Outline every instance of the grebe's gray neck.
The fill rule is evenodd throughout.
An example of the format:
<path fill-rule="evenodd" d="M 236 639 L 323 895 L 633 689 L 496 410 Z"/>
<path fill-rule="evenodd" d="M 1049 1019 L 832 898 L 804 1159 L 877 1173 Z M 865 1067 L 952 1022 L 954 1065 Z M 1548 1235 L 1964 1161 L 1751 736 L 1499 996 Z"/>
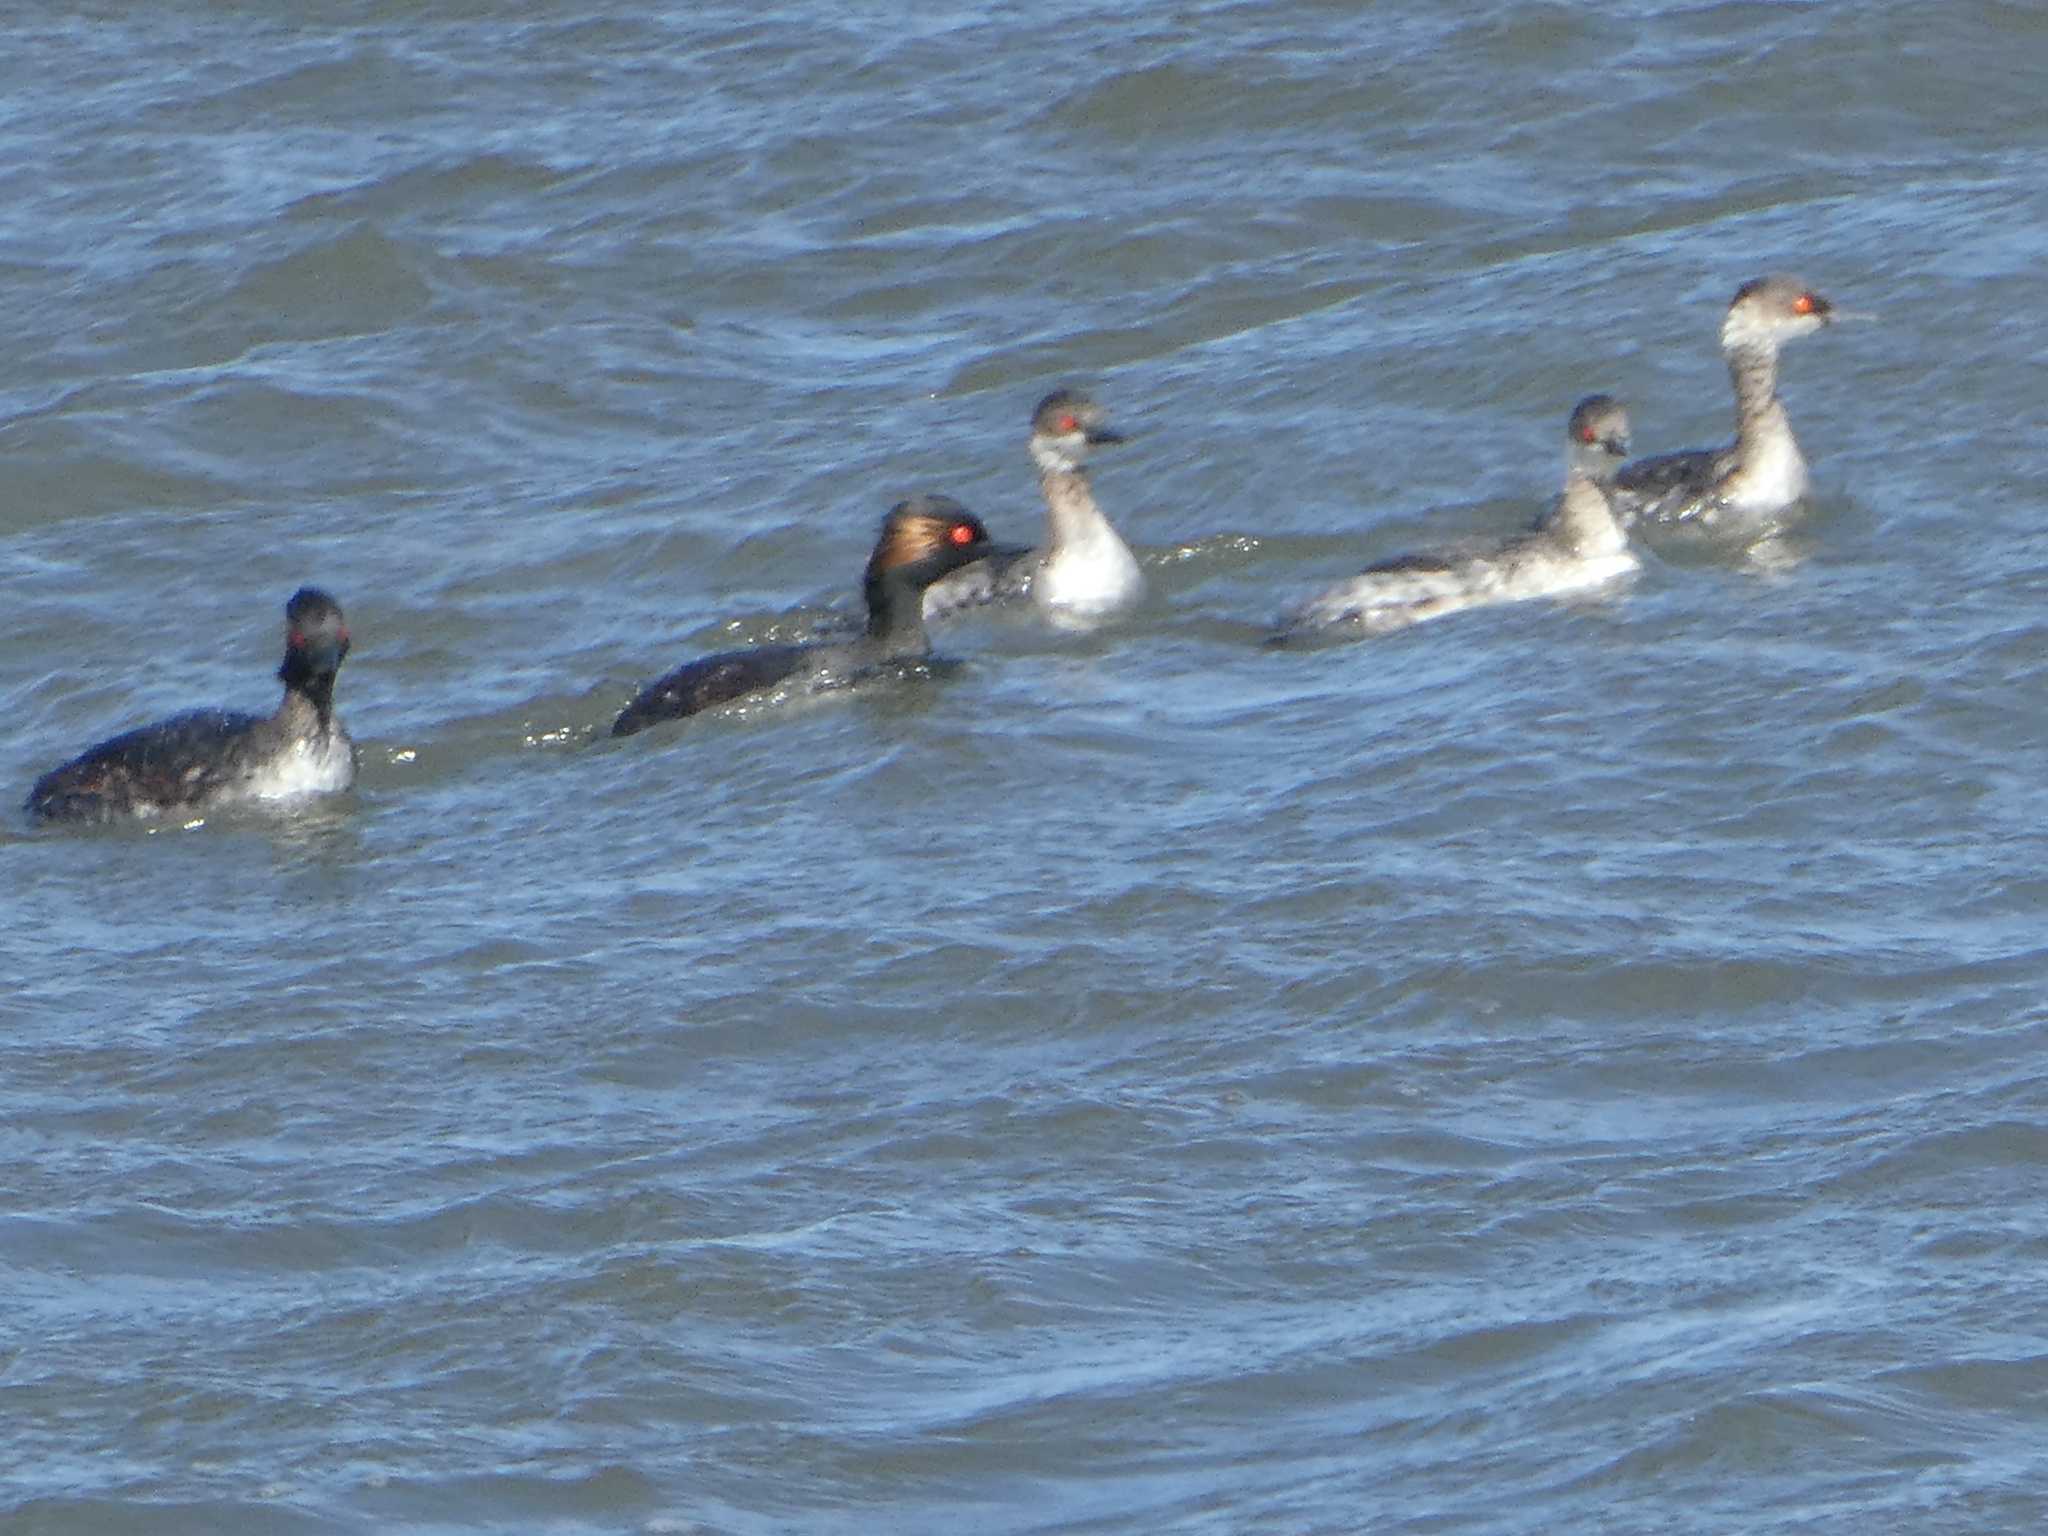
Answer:
<path fill-rule="evenodd" d="M 1752 457 L 1779 437 L 1790 435 L 1789 423 L 1777 392 L 1778 370 L 1778 348 L 1774 345 L 1759 343 L 1734 347 L 1726 354 L 1736 400 L 1738 449 L 1744 458 Z"/>
<path fill-rule="evenodd" d="M 1049 544 L 1054 551 L 1070 547 L 1083 547 L 1104 537 L 1118 539 L 1106 516 L 1094 498 L 1086 471 L 1077 466 L 1049 467 L 1041 474 L 1041 489 L 1047 508 Z"/>
<path fill-rule="evenodd" d="M 1577 555 L 1589 557 L 1619 553 L 1627 547 L 1627 536 L 1615 516 L 1606 491 L 1601 482 L 1575 462 L 1570 468 L 1550 527 Z"/>
<path fill-rule="evenodd" d="M 1028 445 L 1032 459 L 1043 475 L 1066 471 L 1077 472 L 1082 470 L 1086 455 L 1086 441 L 1076 433 L 1071 445 L 1064 439 L 1041 433 L 1034 433 Z"/>
<path fill-rule="evenodd" d="M 1601 486 L 1612 484 L 1625 460 L 1625 455 L 1612 450 L 1608 440 L 1603 439 L 1592 444 L 1571 443 L 1566 454 L 1566 484 L 1574 477 L 1581 477 Z"/>

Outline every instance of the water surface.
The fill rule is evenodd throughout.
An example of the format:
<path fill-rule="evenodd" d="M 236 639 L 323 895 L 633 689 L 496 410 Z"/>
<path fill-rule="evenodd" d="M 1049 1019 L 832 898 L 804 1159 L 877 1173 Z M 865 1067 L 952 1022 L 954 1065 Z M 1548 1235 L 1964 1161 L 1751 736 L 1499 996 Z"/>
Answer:
<path fill-rule="evenodd" d="M 193 705 L 265 706 L 284 597 L 310 580 L 342 598 L 357 640 L 339 694 L 364 756 L 359 792 L 302 814 L 82 835 L 4 825 L 0 1016 L 0 1525 L 25 1531 L 1432 1532 L 2024 1531 L 2044 1515 L 2043 1178 L 2042 495 L 2038 101 L 2048 23 L 2023 5 L 1490 4 L 833 8 L 342 5 L 286 21 L 267 5 L 181 3 L 20 23 L 0 68 L 0 265 L 14 322 L 0 365 L 3 783 L 14 787 L 108 733 Z M 1264 625 L 1302 589 L 1429 540 L 1517 527 L 1554 489 L 1565 413 L 1596 388 L 1628 399 L 1646 451 L 1717 440 L 1730 414 L 1714 330 L 1737 283 L 1785 267 L 1870 315 L 1790 350 L 1784 386 L 1819 488 L 1784 562 L 1676 548 L 1607 598 L 1470 613 L 1374 642 L 1269 650 Z M 842 621 L 882 510 L 917 489 L 950 491 L 1015 540 L 1040 518 L 1022 437 L 1033 402 L 1064 381 L 1093 387 L 1134 441 L 1100 459 L 1096 488 L 1145 559 L 1153 595 L 1128 624 L 1082 637 L 976 620 L 941 636 L 957 671 L 875 696 L 599 739 L 637 685 L 694 653 Z"/>

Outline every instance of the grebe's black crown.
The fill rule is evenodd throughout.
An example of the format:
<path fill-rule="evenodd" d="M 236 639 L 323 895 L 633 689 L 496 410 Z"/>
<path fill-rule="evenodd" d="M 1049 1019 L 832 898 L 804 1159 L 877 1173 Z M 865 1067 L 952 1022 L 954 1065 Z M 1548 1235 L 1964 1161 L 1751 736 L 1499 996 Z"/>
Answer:
<path fill-rule="evenodd" d="M 1831 302 L 1793 275 L 1778 273 L 1752 278 L 1739 287 L 1730 303 L 1731 309 L 1752 299 L 1767 299 L 1792 312 L 1827 318 L 1833 309 Z"/>
<path fill-rule="evenodd" d="M 297 590 L 288 601 L 286 607 L 287 621 L 297 629 L 345 623 L 339 603 L 322 589 L 305 585 Z"/>
<path fill-rule="evenodd" d="M 920 493 L 898 503 L 885 515 L 884 524 L 885 529 L 892 523 L 920 517 L 942 519 L 971 517 L 966 508 L 954 498 L 943 493 Z"/>
<path fill-rule="evenodd" d="M 1052 423 L 1062 414 L 1096 408 L 1092 399 L 1082 391 L 1070 387 L 1062 386 L 1045 395 L 1033 409 L 1033 426 L 1039 430 L 1053 430 Z"/>
<path fill-rule="evenodd" d="M 946 570 L 980 556 L 989 540 L 985 527 L 954 498 L 938 493 L 925 493 L 899 503 L 885 516 L 878 541 L 868 566 L 869 581 L 891 571 L 933 560 Z"/>

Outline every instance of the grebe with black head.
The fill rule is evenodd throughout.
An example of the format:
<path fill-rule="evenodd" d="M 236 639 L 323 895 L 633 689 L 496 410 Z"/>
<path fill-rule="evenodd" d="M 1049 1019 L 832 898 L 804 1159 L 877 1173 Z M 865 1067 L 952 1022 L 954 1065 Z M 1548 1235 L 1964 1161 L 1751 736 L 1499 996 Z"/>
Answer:
<path fill-rule="evenodd" d="M 906 500 L 888 512 L 864 575 L 867 624 L 862 636 L 847 642 L 768 646 L 716 654 L 687 663 L 646 687 L 613 722 L 612 736 L 628 736 L 663 720 L 679 718 L 785 685 L 819 691 L 853 686 L 925 661 L 931 653 L 922 615 L 923 594 L 933 581 L 984 556 L 990 547 L 984 525 L 950 497 L 930 493 Z"/>
<path fill-rule="evenodd" d="M 285 688 L 278 709 L 269 717 L 221 710 L 195 710 L 113 737 L 39 778 L 28 797 L 27 812 L 41 820 L 91 822 L 152 818 L 246 802 L 277 802 L 349 789 L 356 775 L 354 745 L 332 712 L 335 676 L 352 643 L 340 606 L 325 591 L 304 586 L 286 604 L 286 649 L 278 674 Z"/>

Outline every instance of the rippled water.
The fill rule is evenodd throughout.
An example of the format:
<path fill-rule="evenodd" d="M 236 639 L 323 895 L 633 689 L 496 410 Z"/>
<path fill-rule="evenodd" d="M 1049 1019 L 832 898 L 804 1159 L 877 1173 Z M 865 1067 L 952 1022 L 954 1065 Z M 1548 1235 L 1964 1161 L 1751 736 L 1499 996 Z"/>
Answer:
<path fill-rule="evenodd" d="M 351 3 L 287 21 L 274 6 L 185 1 L 15 22 L 0 67 L 0 262 L 13 318 L 0 367 L 6 793 L 103 734 L 192 705 L 266 706 L 284 596 L 316 580 L 346 603 L 357 640 L 339 695 L 365 760 L 358 794 L 302 814 L 90 835 L 5 824 L 0 1151 L 0 1527 L 29 1531 L 2027 1531 L 2048 1511 L 2043 953 L 2041 271 L 2048 207 L 2037 144 L 2048 18 L 2026 5 L 1471 4 L 762 8 Z M 1374 642 L 1271 651 L 1263 627 L 1300 590 L 1427 539 L 1517 526 L 1553 490 L 1564 413 L 1594 388 L 1627 398 L 1645 451 L 1716 440 L 1729 417 L 1714 328 L 1737 282 L 1786 267 L 1870 318 L 1792 348 L 1784 388 L 1819 480 L 1812 520 L 1771 565 L 1679 547 L 1606 599 L 1470 613 Z M 593 741 L 637 684 L 696 652 L 837 621 L 888 502 L 942 488 L 1018 539 L 1040 518 L 1022 439 L 1031 403 L 1060 381 L 1090 384 L 1134 442 L 1101 459 L 1096 488 L 1146 558 L 1154 594 L 1132 623 L 1083 637 L 982 620 L 943 634 L 957 672 L 880 695 Z"/>

